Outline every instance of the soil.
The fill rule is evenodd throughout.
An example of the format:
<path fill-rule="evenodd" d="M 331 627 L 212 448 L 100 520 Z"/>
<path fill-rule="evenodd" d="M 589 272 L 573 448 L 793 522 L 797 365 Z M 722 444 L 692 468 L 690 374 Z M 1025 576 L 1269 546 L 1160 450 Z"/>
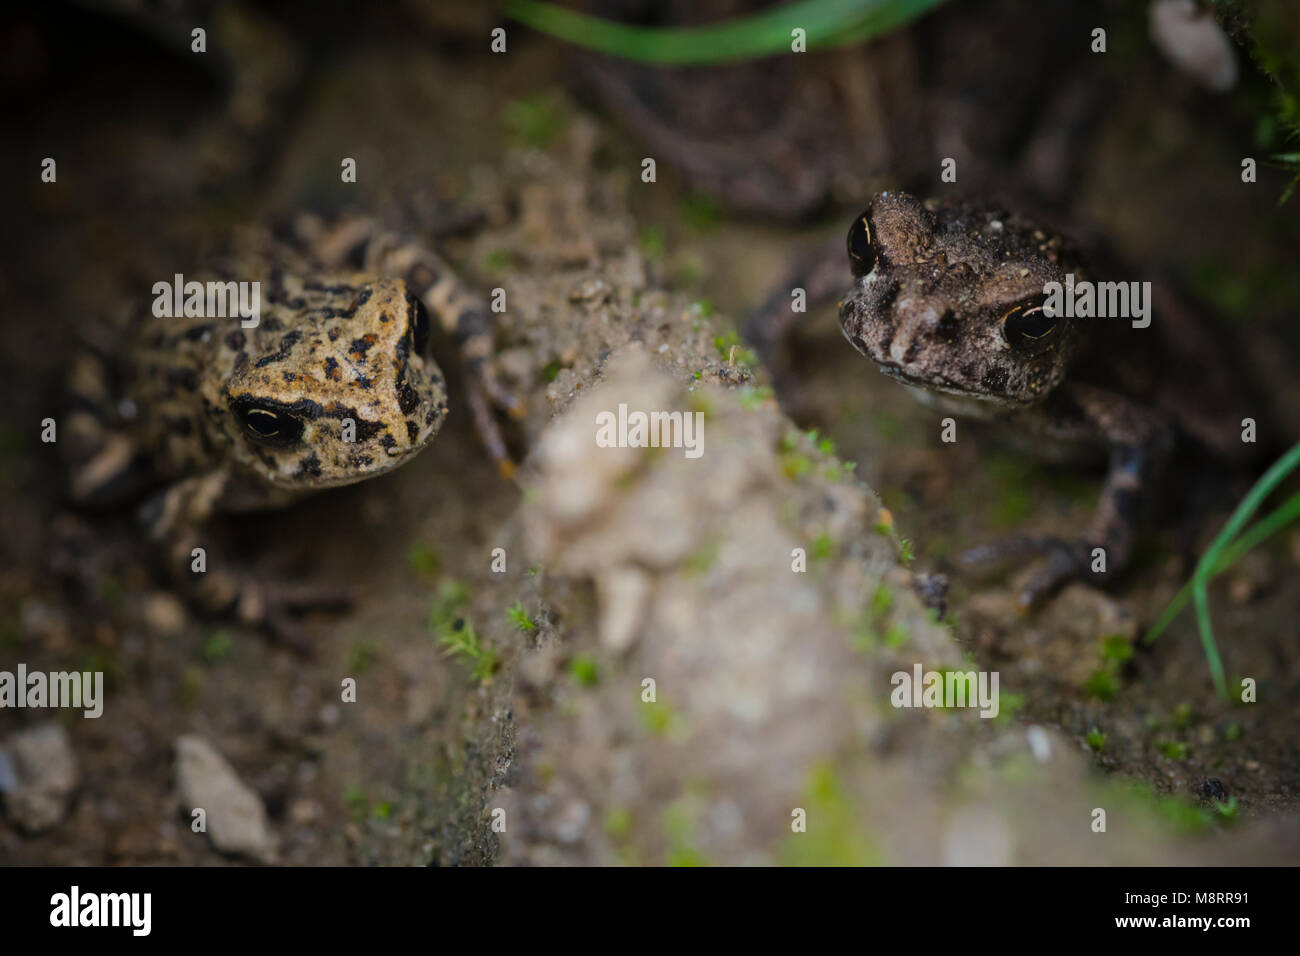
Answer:
<path fill-rule="evenodd" d="M 219 106 L 214 80 L 176 58 L 146 81 L 127 58 L 100 52 L 96 87 L 58 78 L 18 119 L 29 147 L 5 158 L 7 181 L 27 183 L 6 238 L 3 407 L 0 668 L 104 670 L 110 699 L 97 721 L 62 712 L 82 781 L 58 825 L 35 835 L 0 817 L 0 861 L 23 864 L 236 864 L 191 830 L 175 784 L 175 740 L 186 733 L 209 739 L 264 802 L 282 863 L 1184 862 L 1297 860 L 1300 532 L 1283 533 L 1214 585 L 1215 628 L 1230 676 L 1257 680 L 1258 703 L 1229 705 L 1215 698 L 1190 612 L 1149 648 L 1138 641 L 1239 498 L 1242 486 L 1212 486 L 1193 516 L 1152 533 L 1135 567 L 1106 591 L 1076 584 L 1032 616 L 1012 607 L 1010 575 L 976 574 L 956 561 L 961 550 L 1011 532 L 1069 533 L 1086 523 L 1100 478 L 1026 462 L 980 432 L 942 446 L 935 420 L 840 340 L 833 305 L 810 312 L 795 337 L 794 423 L 785 417 L 729 332 L 802 253 L 845 228 L 843 210 L 801 227 L 721 216 L 666 170 L 654 187 L 639 182 L 639 145 L 569 93 L 566 49 L 523 36 L 508 58 L 479 52 L 477 20 L 430 22 L 407 11 L 323 37 L 266 167 L 247 189 L 198 191 L 178 173 L 148 181 L 140 167 L 177 161 L 193 98 Z M 37 439 L 41 418 L 56 413 L 76 325 L 172 269 L 182 244 L 243 219 L 348 205 L 428 232 L 436 208 L 481 211 L 483 225 L 440 246 L 476 285 L 508 289 L 499 368 L 530 409 L 509 437 L 525 466 L 520 487 L 501 478 L 476 442 L 452 361 L 453 413 L 432 448 L 393 475 L 222 526 L 239 558 L 266 575 L 352 584 L 361 593 L 350 610 L 309 616 L 315 651 L 303 658 L 229 622 L 193 616 L 154 574 L 128 515 L 74 516 L 61 499 L 58 457 Z M 1155 67 L 1147 65 L 1095 135 L 1067 215 L 1101 226 L 1133 260 L 1171 268 L 1232 316 L 1283 410 L 1297 411 L 1291 367 L 1300 229 L 1272 177 L 1245 191 L 1237 175 L 1243 122 Z M 572 451 L 586 414 L 619 403 L 700 410 L 711 436 L 703 473 L 665 452 L 609 459 Z M 934 667 L 968 663 L 1001 673 L 1004 713 L 995 721 L 888 708 L 889 674 L 919 659 Z M 949 618 L 938 623 L 911 593 L 916 573 L 950 576 Z M 16 27 L 55 78 L 68 62 L 39 16 Z M 108 19 L 69 39 L 69 49 L 95 50 L 95 30 L 152 56 L 150 41 Z M 832 822 L 833 841 L 790 840 L 791 806 Z M 46 154 L 60 156 L 58 187 L 36 185 L 30 169 Z M 0 711 L 0 739 L 50 716 Z M 1099 805 L 1111 811 L 1110 840 L 1089 840 L 1088 815 Z M 51 556 L 73 540 L 78 573 L 54 574 Z M 805 580 L 790 577 L 790 554 L 801 546 L 815 557 Z M 339 190 L 339 156 L 359 158 L 359 182 Z M 479 654 L 446 651 L 469 626 Z M 656 680 L 664 706 L 646 709 L 645 678 Z M 356 679 L 357 704 L 339 699 L 344 679 Z"/>

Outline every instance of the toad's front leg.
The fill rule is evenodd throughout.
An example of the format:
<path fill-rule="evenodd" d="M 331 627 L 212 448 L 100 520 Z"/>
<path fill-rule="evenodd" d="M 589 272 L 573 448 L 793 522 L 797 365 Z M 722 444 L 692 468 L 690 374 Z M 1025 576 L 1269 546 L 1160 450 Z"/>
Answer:
<path fill-rule="evenodd" d="M 212 549 L 211 528 L 220 503 L 229 490 L 231 475 L 224 468 L 182 480 L 143 502 L 139 515 L 163 557 L 169 577 L 188 600 L 200 610 L 209 614 L 234 616 L 244 624 L 261 629 L 273 639 L 301 653 L 309 653 L 312 646 L 304 630 L 291 618 L 295 612 L 311 608 L 343 606 L 351 602 L 351 592 L 335 587 L 267 580 L 233 567 L 221 551 Z"/>
<path fill-rule="evenodd" d="M 1066 384 L 1052 400 L 1052 411 L 1060 417 L 1063 437 L 1076 438 L 1084 430 L 1100 436 L 1109 445 L 1109 466 L 1096 510 L 1088 527 L 1078 539 L 1019 539 L 974 549 L 963 556 L 968 563 L 1032 552 L 1045 552 L 1045 561 L 1028 576 L 1017 598 L 1023 607 L 1039 604 L 1071 580 L 1097 580 L 1098 574 L 1111 574 L 1125 569 L 1131 560 L 1136 536 L 1145 517 L 1154 487 L 1159 481 L 1172 451 L 1175 433 L 1172 423 L 1161 413 L 1132 402 L 1112 392 L 1088 386 Z"/>

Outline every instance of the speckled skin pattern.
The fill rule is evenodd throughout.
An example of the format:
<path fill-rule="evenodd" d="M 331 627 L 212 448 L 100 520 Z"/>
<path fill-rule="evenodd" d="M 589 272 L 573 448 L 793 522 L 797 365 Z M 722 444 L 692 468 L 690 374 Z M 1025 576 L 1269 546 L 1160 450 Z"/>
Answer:
<path fill-rule="evenodd" d="M 159 316 L 147 299 L 112 321 L 88 328 L 88 342 L 71 369 L 72 406 L 66 421 L 71 496 L 79 505 L 103 508 L 135 503 L 149 535 L 158 545 L 170 573 L 205 610 L 237 612 L 249 622 L 287 631 L 273 584 L 213 556 L 210 569 L 196 574 L 191 566 L 195 548 L 209 549 L 213 514 L 281 507 L 303 494 L 373 478 L 408 462 L 430 443 L 448 414 L 447 385 L 429 350 L 430 310 L 459 343 L 472 400 L 494 386 L 486 371 L 493 344 L 488 309 L 434 253 L 379 230 L 369 220 L 353 219 L 328 227 L 306 216 L 297 241 L 281 241 L 258 227 L 239 233 L 226 250 L 183 281 L 260 283 L 258 322 L 246 326 L 239 316 Z M 501 447 L 495 433 L 485 436 L 490 451 Z"/>
<path fill-rule="evenodd" d="M 277 272 L 262 282 L 263 308 L 258 326 L 244 330 L 237 319 L 152 318 L 142 324 L 127 396 L 140 412 L 134 428 L 142 447 L 150 448 L 156 474 L 172 477 L 228 466 L 251 488 L 308 491 L 360 481 L 399 466 L 427 446 L 448 412 L 444 379 L 433 359 L 415 347 L 427 343 L 427 315 L 401 279 L 380 279 L 364 274 L 320 274 L 308 278 Z M 263 436 L 247 420 L 256 408 L 290 417 L 301 424 L 301 435 L 287 443 Z M 344 421 L 353 422 L 354 441 L 344 439 Z"/>
<path fill-rule="evenodd" d="M 1078 338 L 1073 321 L 1061 317 L 1039 341 L 1007 340 L 1003 322 L 1016 306 L 1039 297 L 1046 281 L 1062 281 L 1067 271 L 1081 272 L 1078 264 L 1063 260 L 1063 239 L 996 212 L 954 204 L 931 211 L 913 197 L 897 193 L 881 193 L 854 226 L 860 231 L 849 251 L 856 277 L 854 290 L 841 302 L 841 325 L 846 338 L 886 374 L 904 383 L 1011 407 L 1040 403 L 1064 378 Z M 855 245 L 864 255 L 854 262 Z"/>
<path fill-rule="evenodd" d="M 1011 441 L 1041 456 L 1065 461 L 1109 453 L 1110 467 L 1093 522 L 1078 541 L 1014 542 L 1007 550 L 1030 548 L 1047 551 L 1047 564 L 1030 577 L 1020 596 L 1025 604 L 1036 602 L 1072 578 L 1088 577 L 1099 547 L 1105 552 L 1107 575 L 1127 565 L 1145 498 L 1167 460 L 1173 441 L 1173 422 L 1165 412 L 1140 402 L 1107 384 L 1070 378 L 1070 368 L 1084 340 L 1116 330 L 1083 327 L 1089 320 L 1052 316 L 1042 310 L 1044 284 L 1072 274 L 1084 280 L 1086 271 L 1064 239 L 1013 214 L 958 202 L 929 206 L 903 193 L 880 193 L 851 226 L 847 245 L 855 286 L 840 302 L 841 331 L 857 350 L 942 413 L 1002 422 Z M 1134 339 L 1119 346 L 1125 352 L 1150 339 Z M 1004 548 L 979 549 L 989 557 Z"/>

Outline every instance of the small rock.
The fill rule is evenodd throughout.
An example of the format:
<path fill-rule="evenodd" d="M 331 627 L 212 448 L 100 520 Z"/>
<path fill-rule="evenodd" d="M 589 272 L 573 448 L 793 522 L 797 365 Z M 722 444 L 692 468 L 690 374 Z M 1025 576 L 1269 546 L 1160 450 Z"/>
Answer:
<path fill-rule="evenodd" d="M 11 735 L 0 749 L 0 788 L 6 808 L 21 828 L 32 833 L 48 830 L 62 819 L 67 809 L 68 799 L 78 784 L 79 776 L 76 760 L 67 732 L 60 724 L 51 722 L 38 725 Z"/>
<path fill-rule="evenodd" d="M 214 847 L 224 853 L 243 855 L 262 862 L 269 862 L 274 856 L 274 838 L 268 827 L 265 808 L 260 798 L 242 782 L 233 768 L 209 742 L 197 735 L 185 735 L 176 741 L 176 777 L 185 816 L 190 819 L 192 809 L 201 808 L 206 812 L 207 833 Z"/>
<path fill-rule="evenodd" d="M 187 618 L 186 610 L 182 602 L 175 596 L 166 592 L 156 591 L 146 596 L 141 607 L 143 617 L 150 632 L 159 637 L 172 637 L 178 635 L 184 629 Z"/>
<path fill-rule="evenodd" d="M 611 570 L 597 577 L 596 582 L 601 601 L 600 622 L 600 631 L 602 646 L 618 654 L 624 652 L 636 641 L 644 615 L 644 608 L 650 589 L 650 581 L 646 575 L 631 567 Z"/>
<path fill-rule="evenodd" d="M 604 280 L 599 277 L 582 280 L 570 293 L 570 301 L 583 301 L 600 303 L 608 300 L 612 294 L 612 287 Z"/>
<path fill-rule="evenodd" d="M 305 798 L 300 798 L 292 803 L 289 809 L 289 818 L 296 825 L 310 825 L 323 817 L 323 808 L 318 802 Z"/>
<path fill-rule="evenodd" d="M 1039 726 L 1031 726 L 1026 733 L 1031 752 L 1038 762 L 1044 763 L 1050 760 L 1052 751 L 1050 738 L 1045 730 Z"/>
<path fill-rule="evenodd" d="M 1231 42 L 1209 12 L 1191 0 L 1154 0 L 1149 9 L 1149 25 L 1152 41 L 1173 65 L 1211 91 L 1222 92 L 1232 89 L 1238 78 L 1238 68 L 1235 51 Z"/>

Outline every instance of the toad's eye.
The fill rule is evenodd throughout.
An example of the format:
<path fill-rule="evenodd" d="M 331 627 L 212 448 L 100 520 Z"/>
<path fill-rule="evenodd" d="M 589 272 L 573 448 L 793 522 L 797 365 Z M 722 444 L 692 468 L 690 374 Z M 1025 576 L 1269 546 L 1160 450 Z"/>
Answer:
<path fill-rule="evenodd" d="M 412 346 L 414 353 L 422 355 L 427 354 L 430 332 L 430 322 L 428 314 L 423 304 L 419 299 L 414 298 L 410 327 L 412 336 Z"/>
<path fill-rule="evenodd" d="M 301 420 L 279 408 L 246 397 L 233 401 L 232 412 L 247 438 L 256 443 L 273 448 L 287 448 L 296 445 L 301 438 L 304 426 Z"/>
<path fill-rule="evenodd" d="M 871 223 L 870 208 L 855 219 L 849 231 L 847 239 L 847 249 L 853 276 L 860 277 L 868 274 L 874 269 L 876 262 L 876 248 Z"/>
<path fill-rule="evenodd" d="M 1012 348 L 1023 349 L 1032 349 L 1040 347 L 1050 339 L 1058 324 L 1058 317 L 1045 307 L 1047 296 L 1039 295 L 1016 305 L 1002 317 L 1002 333 L 1005 340 Z"/>

